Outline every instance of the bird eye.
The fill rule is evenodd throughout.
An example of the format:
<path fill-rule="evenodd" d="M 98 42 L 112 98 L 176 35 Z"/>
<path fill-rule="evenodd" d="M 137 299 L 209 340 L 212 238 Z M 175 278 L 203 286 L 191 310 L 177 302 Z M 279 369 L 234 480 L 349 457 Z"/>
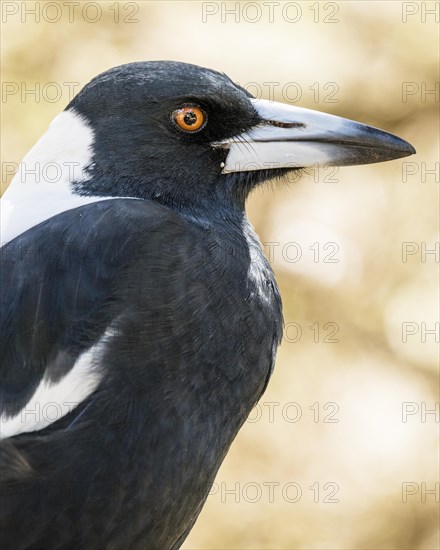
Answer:
<path fill-rule="evenodd" d="M 181 129 L 187 132 L 195 132 L 203 128 L 207 121 L 207 117 L 206 113 L 199 108 L 192 106 L 185 107 L 175 110 L 172 114 L 172 118 L 175 124 Z"/>

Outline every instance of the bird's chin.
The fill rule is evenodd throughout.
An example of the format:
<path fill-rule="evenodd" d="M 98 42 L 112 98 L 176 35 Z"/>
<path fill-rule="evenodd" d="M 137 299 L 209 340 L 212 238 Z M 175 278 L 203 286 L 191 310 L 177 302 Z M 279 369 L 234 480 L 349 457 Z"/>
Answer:
<path fill-rule="evenodd" d="M 240 188 L 244 191 L 246 196 L 254 189 L 271 180 L 279 181 L 287 183 L 294 183 L 298 181 L 306 170 L 302 168 L 275 168 L 273 169 L 268 169 L 237 172 L 232 172 L 225 175 L 226 179 L 236 187 Z"/>

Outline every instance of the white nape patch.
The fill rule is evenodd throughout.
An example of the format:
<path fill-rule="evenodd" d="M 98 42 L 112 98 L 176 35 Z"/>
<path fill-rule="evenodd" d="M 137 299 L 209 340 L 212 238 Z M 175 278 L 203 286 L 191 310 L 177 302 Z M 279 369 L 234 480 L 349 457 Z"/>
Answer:
<path fill-rule="evenodd" d="M 73 410 L 90 395 L 97 387 L 102 378 L 102 373 L 97 369 L 105 351 L 105 346 L 115 334 L 115 330 L 109 327 L 97 343 L 81 354 L 72 368 L 62 379 L 55 383 L 51 383 L 44 377 L 26 406 L 13 417 L 9 417 L 2 413 L 0 420 L 0 440 L 23 433 L 37 431 L 46 427 L 55 422 Z"/>
<path fill-rule="evenodd" d="M 92 163 L 94 134 L 84 119 L 72 110 L 61 112 L 53 121 L 47 131 L 25 156 L 20 164 L 19 169 L 1 200 L 1 222 L 0 245 L 5 244 L 30 228 L 62 212 L 90 203 L 116 197 L 85 197 L 74 194 L 71 185 L 71 181 L 85 181 L 90 178 L 85 169 Z"/>

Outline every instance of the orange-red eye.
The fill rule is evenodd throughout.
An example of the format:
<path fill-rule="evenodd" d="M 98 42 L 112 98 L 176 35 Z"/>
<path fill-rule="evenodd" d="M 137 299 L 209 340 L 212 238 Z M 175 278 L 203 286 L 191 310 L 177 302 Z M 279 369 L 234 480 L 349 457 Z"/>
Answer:
<path fill-rule="evenodd" d="M 199 130 L 206 124 L 207 116 L 200 108 L 196 107 L 184 107 L 173 112 L 173 119 L 176 124 L 183 130 L 189 132 L 195 132 Z"/>

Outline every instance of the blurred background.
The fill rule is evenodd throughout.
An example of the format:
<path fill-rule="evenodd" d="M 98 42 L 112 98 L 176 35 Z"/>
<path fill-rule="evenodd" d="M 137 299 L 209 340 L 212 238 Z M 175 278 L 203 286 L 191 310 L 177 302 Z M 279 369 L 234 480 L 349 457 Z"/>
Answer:
<path fill-rule="evenodd" d="M 390 1 L 296 2 L 43 2 L 2 2 L 2 112 L 1 123 L 2 191 L 9 184 L 15 166 L 77 91 L 94 76 L 112 66 L 136 60 L 171 59 L 194 63 L 223 71 L 256 96 L 325 111 L 383 128 L 412 142 L 418 155 L 378 165 L 338 169 L 313 168 L 299 181 L 269 185 L 253 193 L 247 209 L 276 274 L 285 306 L 285 336 L 268 390 L 231 447 L 202 514 L 183 548 L 193 549 L 439 549 L 439 303 L 438 288 L 439 258 L 439 110 L 438 3 Z"/>

